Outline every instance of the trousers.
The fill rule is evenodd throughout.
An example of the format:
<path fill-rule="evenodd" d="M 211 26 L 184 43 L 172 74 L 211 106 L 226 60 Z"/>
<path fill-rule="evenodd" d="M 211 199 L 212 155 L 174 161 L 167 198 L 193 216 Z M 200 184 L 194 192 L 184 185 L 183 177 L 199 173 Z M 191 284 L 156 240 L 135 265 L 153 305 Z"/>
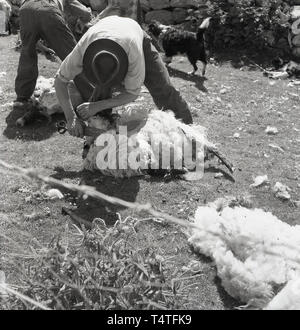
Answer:
<path fill-rule="evenodd" d="M 76 40 L 66 23 L 62 13 L 54 1 L 48 0 L 27 0 L 20 9 L 20 34 L 22 43 L 22 47 L 15 82 L 15 91 L 17 96 L 17 100 L 28 100 L 32 95 L 34 91 L 38 75 L 38 58 L 36 49 L 36 45 L 39 39 L 45 40 L 49 47 L 54 50 L 58 57 L 63 61 L 76 45 Z M 82 73 L 74 79 L 76 86 L 83 98 L 86 99 L 93 92 L 93 87 Z"/>

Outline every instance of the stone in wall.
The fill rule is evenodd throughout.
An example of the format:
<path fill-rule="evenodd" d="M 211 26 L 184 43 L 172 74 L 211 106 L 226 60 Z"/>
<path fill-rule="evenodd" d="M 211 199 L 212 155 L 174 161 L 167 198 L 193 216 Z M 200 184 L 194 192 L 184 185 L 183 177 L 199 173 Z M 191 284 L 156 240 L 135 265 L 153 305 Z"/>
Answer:
<path fill-rule="evenodd" d="M 96 11 L 101 12 L 104 8 L 105 10 L 105 8 L 107 4 L 105 0 L 90 0 L 86 1 L 89 3 L 87 3 L 81 0 L 85 5 L 89 5 L 92 9 L 94 11 Z"/>
<path fill-rule="evenodd" d="M 150 8 L 149 0 L 140 0 L 140 3 L 142 10 L 147 12 L 151 9 Z"/>
<path fill-rule="evenodd" d="M 295 55 L 293 56 L 300 60 L 300 6 L 296 5 L 298 6 L 294 6 L 291 11 L 291 18 L 293 21 L 292 26 L 291 24 L 290 38 L 292 50 L 292 54 Z"/>
<path fill-rule="evenodd" d="M 291 12 L 291 19 L 294 20 L 295 20 L 300 17 L 300 6 L 294 6 Z"/>
<path fill-rule="evenodd" d="M 145 23 L 147 24 L 154 20 L 156 20 L 163 24 L 167 25 L 171 25 L 174 24 L 173 16 L 171 11 L 165 10 L 152 10 L 154 11 L 149 11 L 145 16 Z"/>
<path fill-rule="evenodd" d="M 296 58 L 300 58 L 300 47 L 294 47 L 292 51 L 292 53 Z"/>
<path fill-rule="evenodd" d="M 182 8 L 175 8 L 172 13 L 174 23 L 177 24 L 179 24 L 185 21 L 188 15 L 186 10 Z"/>
<path fill-rule="evenodd" d="M 150 8 L 155 9 L 153 10 L 158 10 L 168 8 L 170 7 L 170 0 L 149 0 L 149 4 Z"/>
<path fill-rule="evenodd" d="M 195 0 L 171 0 L 170 2 L 170 6 L 173 8 L 190 8 L 199 6 L 200 2 L 204 2 L 203 1 Z"/>
<path fill-rule="evenodd" d="M 292 41 L 292 45 L 297 46 L 295 47 L 300 47 L 300 34 L 296 35 L 295 37 L 293 37 Z"/>

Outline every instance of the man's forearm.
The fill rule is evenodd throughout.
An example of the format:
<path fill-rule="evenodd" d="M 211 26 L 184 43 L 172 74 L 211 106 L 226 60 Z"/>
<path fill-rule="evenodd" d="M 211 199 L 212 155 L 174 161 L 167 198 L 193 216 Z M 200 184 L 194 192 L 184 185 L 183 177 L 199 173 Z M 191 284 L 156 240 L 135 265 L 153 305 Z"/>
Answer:
<path fill-rule="evenodd" d="M 132 102 L 136 100 L 138 96 L 127 92 L 123 92 L 115 97 L 110 99 L 103 100 L 91 103 L 90 108 L 91 114 L 94 115 L 100 111 L 104 110 L 118 107 Z"/>
<path fill-rule="evenodd" d="M 70 97 L 69 98 L 68 85 L 69 84 L 56 77 L 55 81 L 55 85 L 56 95 L 65 115 L 67 121 L 69 122 L 73 120 L 76 115 L 73 108 Z"/>

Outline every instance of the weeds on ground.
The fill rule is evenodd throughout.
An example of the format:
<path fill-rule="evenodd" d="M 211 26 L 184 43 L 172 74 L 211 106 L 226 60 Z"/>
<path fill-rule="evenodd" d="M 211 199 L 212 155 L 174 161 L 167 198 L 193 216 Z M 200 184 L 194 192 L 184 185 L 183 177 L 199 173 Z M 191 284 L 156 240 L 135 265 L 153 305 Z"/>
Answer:
<path fill-rule="evenodd" d="M 22 294 L 50 309 L 65 309 L 69 310 L 84 309 L 96 310 L 173 309 L 178 307 L 177 303 L 176 288 L 174 283 L 167 284 L 164 273 L 162 257 L 149 247 L 140 248 L 140 244 L 136 244 L 137 236 L 136 229 L 138 222 L 128 217 L 123 223 L 120 219 L 113 228 L 108 228 L 103 220 L 95 219 L 92 229 L 88 231 L 83 227 L 72 225 L 67 235 L 54 238 L 47 248 L 31 248 L 29 260 L 25 260 L 17 256 L 11 259 L 21 274 L 22 284 Z M 0 295 L 1 309 L 34 309 L 38 307 L 11 295 L 4 297 Z"/>

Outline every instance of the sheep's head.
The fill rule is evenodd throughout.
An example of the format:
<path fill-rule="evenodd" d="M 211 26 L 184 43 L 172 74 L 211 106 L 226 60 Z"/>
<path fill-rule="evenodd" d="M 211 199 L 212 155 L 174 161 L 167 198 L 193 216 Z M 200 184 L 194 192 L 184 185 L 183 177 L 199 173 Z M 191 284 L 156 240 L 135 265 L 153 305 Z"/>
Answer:
<path fill-rule="evenodd" d="M 116 129 L 118 115 L 114 114 L 110 114 L 102 113 L 104 114 L 94 116 L 89 118 L 88 123 L 89 126 L 92 127 L 106 131 L 113 129 Z"/>

